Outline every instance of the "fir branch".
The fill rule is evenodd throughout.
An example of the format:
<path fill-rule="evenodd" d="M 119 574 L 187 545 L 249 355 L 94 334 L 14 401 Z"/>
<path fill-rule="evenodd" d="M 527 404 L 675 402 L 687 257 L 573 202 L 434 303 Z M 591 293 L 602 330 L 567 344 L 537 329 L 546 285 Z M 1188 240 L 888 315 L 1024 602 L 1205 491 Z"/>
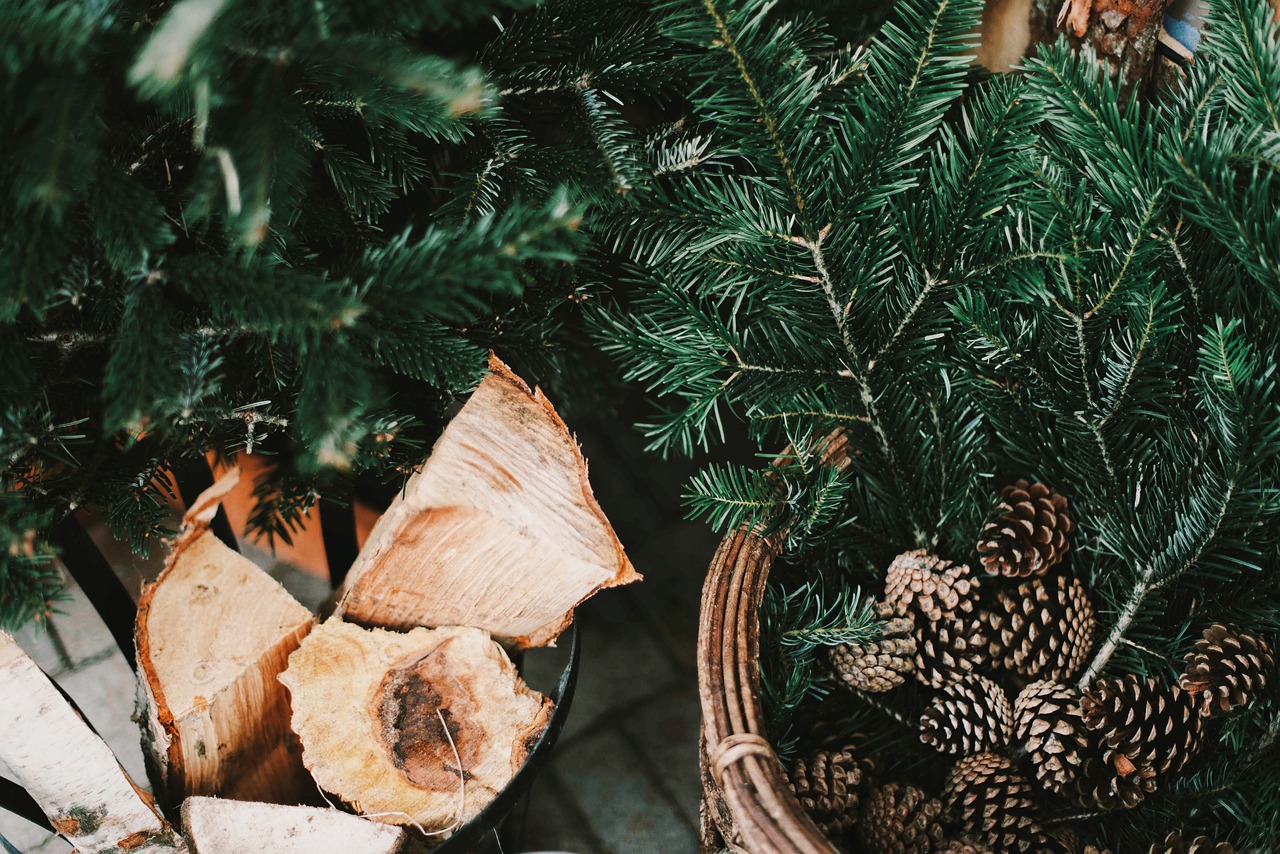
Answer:
<path fill-rule="evenodd" d="M 767 104 L 748 66 L 747 60 L 740 49 L 716 0 L 703 0 L 703 7 L 710 18 L 718 36 L 719 46 L 727 52 L 736 68 L 737 73 L 756 107 L 760 121 L 772 145 L 774 154 L 794 200 L 796 212 L 803 216 L 805 209 L 805 201 L 801 193 L 787 152 L 783 145 L 779 129 L 779 122 Z"/>

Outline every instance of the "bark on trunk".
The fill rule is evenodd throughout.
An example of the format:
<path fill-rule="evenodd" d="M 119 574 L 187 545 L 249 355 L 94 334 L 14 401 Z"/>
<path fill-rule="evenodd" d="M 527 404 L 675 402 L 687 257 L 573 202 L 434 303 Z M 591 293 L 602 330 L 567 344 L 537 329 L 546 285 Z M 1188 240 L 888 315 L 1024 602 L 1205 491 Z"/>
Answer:
<path fill-rule="evenodd" d="M 45 675 L 8 634 L 0 633 L 0 730 L 0 759 L 45 812 L 54 830 L 84 854 L 127 851 L 137 854 L 187 851 L 184 841 L 171 830 L 149 797 L 136 786 L 106 744 L 85 723 Z"/>
<path fill-rule="evenodd" d="M 1039 0 L 1032 0 L 1031 32 L 1033 39 L 1040 42 L 1051 42 L 1064 32 L 1074 49 L 1090 44 L 1112 80 L 1117 81 L 1123 102 L 1133 95 L 1144 96 L 1154 77 L 1155 53 L 1168 0 Z"/>

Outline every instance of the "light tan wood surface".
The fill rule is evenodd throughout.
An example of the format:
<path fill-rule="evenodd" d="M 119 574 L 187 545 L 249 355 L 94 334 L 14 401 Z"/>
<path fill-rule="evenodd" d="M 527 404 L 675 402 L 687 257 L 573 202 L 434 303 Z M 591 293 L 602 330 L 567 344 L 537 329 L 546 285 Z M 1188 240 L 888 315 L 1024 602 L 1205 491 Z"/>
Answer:
<path fill-rule="evenodd" d="M 280 679 L 291 691 L 294 729 L 302 740 L 304 762 L 321 788 L 370 818 L 390 824 L 416 824 L 428 832 L 452 830 L 481 811 L 518 770 L 547 725 L 553 706 L 551 700 L 526 687 L 502 648 L 482 630 L 467 627 L 419 628 L 406 633 L 364 628 L 332 618 L 314 629 L 293 655 Z"/>

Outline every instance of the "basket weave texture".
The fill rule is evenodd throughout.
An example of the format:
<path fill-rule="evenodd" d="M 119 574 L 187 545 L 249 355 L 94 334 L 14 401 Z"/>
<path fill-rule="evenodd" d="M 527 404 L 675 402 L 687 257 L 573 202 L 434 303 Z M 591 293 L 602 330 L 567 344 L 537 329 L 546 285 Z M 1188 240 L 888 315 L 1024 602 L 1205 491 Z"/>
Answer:
<path fill-rule="evenodd" d="M 758 613 L 772 566 L 780 552 L 780 537 L 739 528 L 722 541 L 711 562 L 702 592 L 697 662 L 702 720 L 703 776 L 702 851 L 734 850 L 760 854 L 800 852 L 807 854 L 833 854 L 837 851 L 809 818 L 785 783 L 781 763 L 767 738 L 760 694 L 759 658 L 760 628 Z M 846 436 L 838 431 L 829 436 L 822 456 L 827 465 L 847 465 L 850 450 Z"/>

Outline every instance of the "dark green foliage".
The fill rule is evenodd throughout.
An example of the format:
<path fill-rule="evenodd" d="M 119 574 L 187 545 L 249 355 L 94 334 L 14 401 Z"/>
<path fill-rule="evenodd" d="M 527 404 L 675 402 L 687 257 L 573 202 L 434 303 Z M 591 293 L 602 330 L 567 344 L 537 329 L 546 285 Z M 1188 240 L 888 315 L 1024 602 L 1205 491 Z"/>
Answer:
<path fill-rule="evenodd" d="M 641 5 L 561 3 L 535 9 L 525 0 L 460 4 L 431 0 L 398 3 L 202 0 L 65 3 L 19 0 L 0 8 L 0 78 L 7 93 L 0 106 L 0 298 L 2 494 L 14 509 L 0 548 L 13 547 L 4 571 L 0 623 L 10 627 L 40 610 L 52 587 L 43 535 L 74 507 L 100 508 L 135 549 L 145 552 L 166 532 L 168 468 L 212 451 L 226 456 L 247 449 L 275 456 L 277 472 L 257 486 L 252 525 L 262 534 L 285 537 L 320 494 L 346 501 L 360 473 L 396 483 L 420 462 L 453 398 L 478 382 L 491 348 L 535 380 L 553 385 L 584 371 L 585 336 L 573 331 L 588 292 L 570 266 L 588 247 L 582 213 L 645 181 L 643 136 L 620 117 L 619 98 L 654 99 L 670 78 L 653 65 L 664 43 Z"/>
<path fill-rule="evenodd" d="M 717 443 L 742 422 L 768 454 L 793 449 L 776 467 L 711 465 L 691 484 L 689 510 L 721 530 L 796 531 L 784 540 L 786 566 L 763 608 L 762 672 L 775 737 L 781 739 L 824 683 L 810 656 L 789 653 L 788 633 L 826 626 L 829 605 L 856 589 L 878 595 L 890 557 L 918 546 L 975 566 L 977 535 L 1001 483 L 1030 476 L 1068 496 L 1077 527 L 1068 561 L 1095 591 L 1103 635 L 1081 684 L 1105 673 L 1175 674 L 1184 651 L 1204 624 L 1227 620 L 1272 638 L 1280 628 L 1280 418 L 1276 382 L 1280 343 L 1280 148 L 1280 30 L 1263 0 L 1217 1 L 1204 47 L 1183 87 L 1161 103 L 1123 105 L 1091 57 L 1076 57 L 1062 44 L 1044 48 L 1021 75 L 970 82 L 963 56 L 976 7 L 951 0 L 905 2 L 866 50 L 839 50 L 812 21 L 751 0 L 667 4 L 664 30 L 680 43 L 692 73 L 691 114 L 661 145 L 689 152 L 687 168 L 660 173 L 634 206 L 612 219 L 607 236 L 630 260 L 628 293 L 598 318 L 598 332 L 628 374 L 656 395 L 660 411 L 645 428 L 655 450 L 691 454 Z M 1178 826 L 1263 849 L 1280 836 L 1280 778 L 1274 705 L 1242 710 L 1221 729 L 1205 767 L 1162 789 L 1142 809 L 1087 828 L 1116 850 L 1140 850 Z M 844 473 L 818 463 L 823 435 L 844 428 L 856 453 Z M 888 694 L 877 702 L 909 723 L 911 697 Z"/>

